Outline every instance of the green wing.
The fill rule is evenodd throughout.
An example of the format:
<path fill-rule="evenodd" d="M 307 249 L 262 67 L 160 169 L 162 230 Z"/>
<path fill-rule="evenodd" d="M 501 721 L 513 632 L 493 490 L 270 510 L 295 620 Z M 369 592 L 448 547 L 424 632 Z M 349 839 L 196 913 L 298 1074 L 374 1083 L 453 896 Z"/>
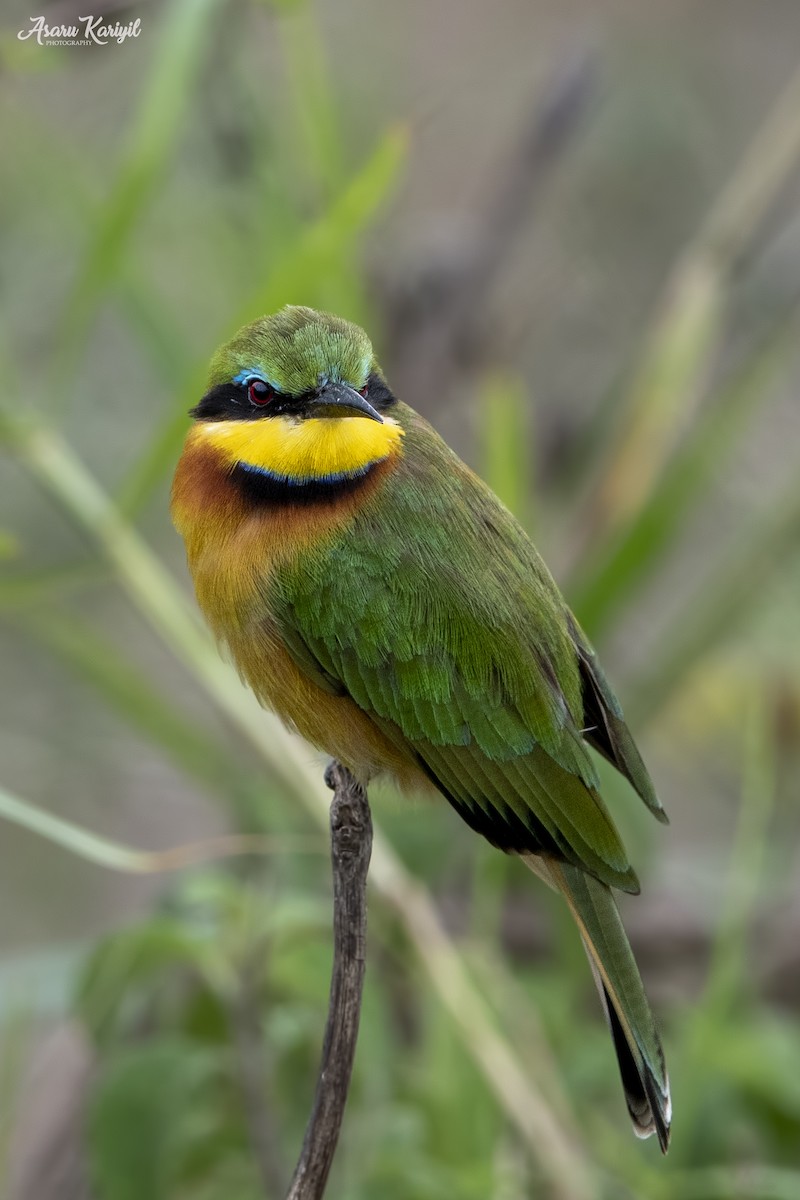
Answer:
<path fill-rule="evenodd" d="M 535 549 L 515 519 L 421 419 L 405 408 L 406 454 L 400 466 L 341 535 L 285 570 L 274 580 L 270 602 L 295 662 L 327 690 L 345 692 L 416 762 L 469 824 L 503 850 L 554 856 L 584 869 L 604 882 L 633 892 L 639 887 L 619 836 L 598 791 L 598 777 L 586 741 L 606 755 L 631 781 L 649 805 L 658 808 L 652 787 L 610 689 Z"/>

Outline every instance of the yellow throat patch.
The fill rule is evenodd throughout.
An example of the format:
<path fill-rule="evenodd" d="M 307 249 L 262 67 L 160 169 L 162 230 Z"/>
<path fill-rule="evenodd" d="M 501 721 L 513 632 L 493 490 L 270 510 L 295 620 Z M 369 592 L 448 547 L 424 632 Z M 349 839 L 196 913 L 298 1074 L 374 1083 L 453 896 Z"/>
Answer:
<path fill-rule="evenodd" d="M 220 452 L 231 467 L 239 464 L 264 472 L 275 479 L 296 482 L 353 478 L 400 450 L 403 429 L 390 418 L 384 417 L 383 423 L 360 417 L 330 417 L 299 419 L 287 415 L 248 420 L 230 420 L 200 423 L 197 428 L 200 437 Z"/>

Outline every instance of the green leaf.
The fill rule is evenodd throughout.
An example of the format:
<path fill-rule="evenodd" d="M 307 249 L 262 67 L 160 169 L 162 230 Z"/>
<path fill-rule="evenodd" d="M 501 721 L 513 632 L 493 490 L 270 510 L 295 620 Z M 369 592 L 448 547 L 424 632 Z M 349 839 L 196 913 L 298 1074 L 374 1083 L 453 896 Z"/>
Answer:
<path fill-rule="evenodd" d="M 192 968 L 200 977 L 208 974 L 213 951 L 207 940 L 183 921 L 163 916 L 156 916 L 130 929 L 121 930 L 101 942 L 88 959 L 77 988 L 75 1001 L 77 1010 L 96 1039 L 105 1041 L 120 1012 L 138 996 L 143 985 L 151 985 L 152 991 L 157 991 L 159 982 L 171 972 Z"/>
<path fill-rule="evenodd" d="M 175 1185 L 180 1177 L 184 1147 L 184 1120 L 197 1104 L 197 1092 L 207 1085 L 211 1071 L 208 1056 L 189 1041 L 174 1038 L 136 1046 L 118 1053 L 104 1065 L 100 1079 L 93 1092 L 88 1119 L 88 1145 L 91 1175 L 97 1194 L 109 1200 L 174 1200 Z"/>

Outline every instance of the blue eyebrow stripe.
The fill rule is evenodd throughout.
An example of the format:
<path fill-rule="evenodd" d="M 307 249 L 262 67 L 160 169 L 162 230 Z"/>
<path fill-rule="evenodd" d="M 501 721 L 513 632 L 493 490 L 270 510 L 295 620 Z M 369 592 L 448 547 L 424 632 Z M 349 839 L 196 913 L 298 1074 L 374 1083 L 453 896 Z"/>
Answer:
<path fill-rule="evenodd" d="M 232 382 L 235 384 L 245 384 L 253 380 L 259 380 L 268 384 L 277 391 L 281 391 L 271 380 L 267 379 L 261 371 L 253 368 L 241 369 L 233 378 Z"/>

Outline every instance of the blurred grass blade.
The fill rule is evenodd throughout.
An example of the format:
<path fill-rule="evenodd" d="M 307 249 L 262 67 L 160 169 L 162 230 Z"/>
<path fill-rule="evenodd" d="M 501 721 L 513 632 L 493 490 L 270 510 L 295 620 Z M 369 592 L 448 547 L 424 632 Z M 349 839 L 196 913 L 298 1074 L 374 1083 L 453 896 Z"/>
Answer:
<path fill-rule="evenodd" d="M 141 341 L 161 376 L 176 387 L 182 383 L 193 361 L 182 330 L 155 290 L 147 286 L 138 273 L 136 262 L 123 257 L 117 265 L 115 284 L 120 307 L 130 324 L 139 332 Z M 83 221 L 94 227 L 104 221 L 104 209 L 97 196 L 98 187 L 86 177 L 86 162 L 73 154 L 64 139 L 57 136 L 50 125 L 31 121 L 25 139 L 38 146 L 49 164 L 51 174 L 57 174 L 59 181 L 59 199 L 66 202 Z"/>
<path fill-rule="evenodd" d="M 632 381 L 617 416 L 619 435 L 605 465 L 598 491 L 592 498 L 586 515 L 593 539 L 601 540 L 643 502 L 698 398 L 717 348 L 732 272 L 800 160 L 800 73 L 798 69 L 697 236 L 683 254 L 671 276 L 654 323 L 645 340 Z"/>
<path fill-rule="evenodd" d="M 494 938 L 471 943 L 466 959 L 476 977 L 492 995 L 492 1001 L 502 1028 L 508 1030 L 512 1041 L 517 1046 L 521 1062 L 528 1064 L 539 1080 L 547 1078 L 547 1089 L 551 1102 L 566 1125 L 576 1125 L 577 1118 L 551 1047 L 548 1043 L 540 1016 L 517 977 L 506 973 L 502 955 Z M 496 989 L 495 984 L 500 975 L 504 980 L 502 989 Z"/>
<path fill-rule="evenodd" d="M 293 140 L 301 152 L 299 156 L 304 168 L 310 173 L 316 192 L 327 201 L 339 190 L 346 169 L 343 139 L 336 116 L 339 97 L 332 87 L 330 72 L 312 3 L 294 4 L 279 20 L 278 26 L 286 67 L 285 76 L 292 95 L 292 108 L 298 125 L 298 136 Z"/>
<path fill-rule="evenodd" d="M 231 322 L 230 332 L 259 315 L 271 312 L 287 303 L 302 303 L 303 294 L 313 294 L 319 286 L 319 275 L 324 276 L 343 254 L 354 254 L 355 242 L 374 219 L 396 185 L 407 156 L 408 131 L 405 125 L 397 124 L 387 130 L 364 165 L 350 177 L 350 181 L 323 216 L 302 234 L 297 243 L 288 247 L 278 260 L 266 282 L 254 290 Z"/>
<path fill-rule="evenodd" d="M 194 674 L 222 708 L 228 712 L 292 794 L 307 798 L 296 774 L 297 759 L 308 764 L 297 752 L 297 745 L 284 731 L 277 720 L 265 713 L 240 684 L 232 668 L 223 662 L 193 603 L 179 589 L 173 579 L 62 440 L 52 433 L 43 422 L 0 409 L 0 440 L 8 445 L 78 524 L 91 536 L 115 570 L 129 597 L 184 665 Z M 288 754 L 278 754 L 275 748 L 283 742 Z"/>
<path fill-rule="evenodd" d="M 741 804 L 729 861 L 727 883 L 719 906 L 718 931 L 711 949 L 711 959 L 704 989 L 684 1030 L 681 1058 L 685 1098 L 681 1116 L 687 1130 L 696 1124 L 707 1088 L 707 1074 L 713 1067 L 714 1044 L 720 1041 L 720 1031 L 725 1030 L 737 1002 L 740 1007 L 752 989 L 748 986 L 747 959 L 748 936 L 755 916 L 766 850 L 768 827 L 775 800 L 775 761 L 771 735 L 769 710 L 762 687 L 754 683 L 754 692 L 743 697 L 742 705 L 745 715 L 743 776 Z"/>
<path fill-rule="evenodd" d="M 55 597 L 61 598 L 73 591 L 80 591 L 94 584 L 109 579 L 109 571 L 106 564 L 94 561 L 66 563 L 59 566 L 7 572 L 0 577 L 0 612 L 26 609 L 43 601 L 52 602 Z"/>
<path fill-rule="evenodd" d="M 669 1173 L 670 1196 L 680 1196 L 681 1200 L 796 1200 L 800 1195 L 800 1172 L 791 1168 L 758 1163 L 735 1166 L 726 1165 L 701 1167 Z"/>
<path fill-rule="evenodd" d="M 168 574 L 67 447 L 46 425 L 0 408 L 0 436 L 79 525 L 83 527 L 113 565 L 126 592 L 163 639 L 282 782 L 289 794 L 297 799 L 327 833 L 329 822 L 329 798 L 320 771 L 313 766 L 307 747 L 291 735 L 246 692 L 232 670 L 222 662 L 209 636 L 198 626 L 197 615 Z M 487 1004 L 475 986 L 428 893 L 408 871 L 375 821 L 370 881 L 400 917 L 410 942 L 462 1037 L 463 1044 L 485 1078 L 497 1102 L 535 1156 L 556 1200 L 588 1200 L 595 1193 L 587 1173 L 586 1155 L 575 1130 L 564 1126 L 553 1107 L 520 1065 L 515 1052 L 497 1028 Z"/>
<path fill-rule="evenodd" d="M 629 710 L 636 711 L 640 721 L 651 719 L 668 700 L 682 679 L 701 664 L 704 657 L 721 645 L 744 618 L 756 609 L 777 569 L 785 570 L 788 561 L 800 552 L 800 489 L 794 480 L 785 493 L 769 506 L 767 511 L 737 534 L 735 546 L 710 581 L 703 584 L 699 595 L 684 606 L 676 619 L 659 637 L 660 654 L 652 656 L 644 669 L 625 689 Z"/>
<path fill-rule="evenodd" d="M 59 394 L 63 393 L 63 377 L 76 360 L 83 339 L 107 284 L 116 272 L 132 232 L 144 214 L 170 156 L 191 103 L 195 78 L 203 61 L 210 34 L 211 19 L 221 0 L 174 0 L 168 7 L 154 39 L 155 55 L 141 103 L 115 183 L 98 216 L 75 283 L 64 304 L 61 327 L 57 335 L 52 374 L 59 379 Z"/>
<path fill-rule="evenodd" d="M 175 704 L 164 698 L 157 688 L 124 657 L 113 643 L 99 636 L 79 620 L 46 610 L 35 613 L 18 614 L 17 621 L 25 631 L 46 646 L 74 672 L 95 687 L 107 703 L 115 709 L 137 733 L 161 749 L 171 761 L 206 788 L 211 788 L 231 802 L 235 810 L 252 818 L 255 805 L 246 801 L 253 791 L 253 779 L 240 758 L 222 748 L 206 729 L 183 718 Z"/>
<path fill-rule="evenodd" d="M 404 127 L 397 126 L 386 133 L 371 156 L 327 212 L 286 249 L 275 265 L 268 279 L 251 293 L 220 338 L 229 336 L 241 326 L 288 303 L 309 303 L 319 291 L 320 282 L 342 256 L 354 256 L 356 238 L 374 218 L 396 182 L 407 153 L 407 134 Z M 187 426 L 186 413 L 204 391 L 206 371 L 204 367 L 191 371 L 173 413 L 159 429 L 120 489 L 118 503 L 122 512 L 129 517 L 137 514 L 177 459 Z"/>
<path fill-rule="evenodd" d="M 592 538 L 600 541 L 641 503 L 699 397 L 718 344 L 723 316 L 723 293 L 717 265 L 693 256 L 681 264 L 666 296 L 662 312 L 648 341 L 619 418 L 620 433 L 591 506 Z"/>
<path fill-rule="evenodd" d="M 244 855 L 303 852 L 309 850 L 318 854 L 322 848 L 316 841 L 306 838 L 272 838 L 261 835 L 236 834 L 207 839 L 160 851 L 142 851 L 103 837 L 19 798 L 0 787 L 0 817 L 44 838 L 81 858 L 114 871 L 135 874 L 148 874 L 179 870 L 221 858 Z"/>
<path fill-rule="evenodd" d="M 745 702 L 744 752 L 741 807 L 729 865 L 725 899 L 721 911 L 717 936 L 713 948 L 709 974 L 701 1005 L 704 1018 L 711 1024 L 730 1006 L 734 998 L 747 993 L 746 978 L 747 973 L 746 950 L 748 928 L 755 914 L 764 862 L 769 821 L 773 810 L 775 794 L 775 758 L 771 735 L 769 709 L 761 688 L 754 682 L 755 692 Z"/>
<path fill-rule="evenodd" d="M 678 449 L 639 512 L 579 570 L 577 579 L 567 588 L 572 605 L 582 625 L 593 638 L 602 635 L 634 591 L 661 562 L 665 552 L 674 541 L 705 491 L 711 489 L 729 455 L 734 451 L 774 382 L 783 372 L 798 343 L 798 310 L 794 308 L 776 325 L 706 407 L 690 436 Z"/>
<path fill-rule="evenodd" d="M 530 498 L 534 491 L 531 478 L 531 437 L 528 418 L 530 408 L 523 379 L 505 372 L 491 372 L 483 382 L 477 410 L 480 420 L 478 443 L 481 456 L 479 474 L 522 523 L 531 531 L 527 521 Z"/>
<path fill-rule="evenodd" d="M 717 254 L 726 269 L 735 267 L 788 182 L 800 157 L 800 68 L 796 68 L 739 164 L 732 178 L 709 213 L 700 236 L 700 242 L 709 254 Z"/>
<path fill-rule="evenodd" d="M 118 285 L 119 305 L 128 322 L 138 335 L 140 344 L 144 347 L 164 386 L 176 389 L 182 385 L 194 362 L 194 356 L 189 347 L 184 333 L 168 308 L 162 303 L 157 293 L 143 284 L 129 268 L 123 267 Z"/>

